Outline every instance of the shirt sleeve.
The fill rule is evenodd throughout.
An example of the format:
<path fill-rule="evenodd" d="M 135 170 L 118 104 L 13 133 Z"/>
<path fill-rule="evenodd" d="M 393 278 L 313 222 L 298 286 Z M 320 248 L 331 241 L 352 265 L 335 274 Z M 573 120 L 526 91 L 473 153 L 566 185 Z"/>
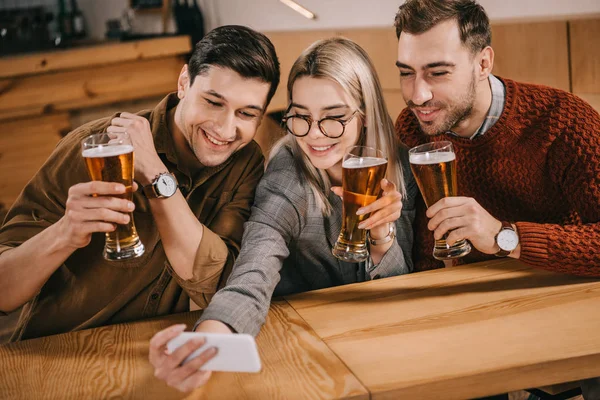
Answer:
<path fill-rule="evenodd" d="M 248 220 L 254 199 L 255 191 L 264 171 L 264 158 L 257 147 L 246 168 L 247 173 L 243 174 L 239 179 L 242 183 L 234 194 L 222 196 L 219 201 L 223 203 L 218 213 L 208 224 L 204 226 L 203 235 L 195 256 L 192 279 L 186 280 L 180 278 L 173 270 L 169 264 L 168 267 L 178 283 L 199 307 L 206 308 L 217 289 L 223 286 L 231 272 L 234 263 L 239 253 L 244 229 L 244 223 Z"/>
<path fill-rule="evenodd" d="M 250 219 L 245 226 L 241 252 L 225 287 L 216 294 L 198 322 L 206 320 L 218 320 L 228 325 L 237 332 L 257 335 L 265 321 L 272 295 L 280 279 L 279 273 L 285 260 L 289 255 L 289 243 L 300 234 L 303 210 L 306 206 L 306 195 L 298 180 L 288 166 L 277 169 L 282 164 L 273 159 L 257 189 L 255 204 Z"/>
<path fill-rule="evenodd" d="M 548 153 L 548 169 L 554 182 L 560 186 L 569 204 L 577 213 L 580 220 L 569 224 L 516 222 L 521 246 L 520 260 L 528 264 L 553 271 L 585 276 L 600 276 L 600 210 L 600 115 L 588 105 L 571 95 L 566 104 L 559 106 L 564 109 L 577 110 L 576 112 L 571 111 L 571 120 L 565 121 L 563 134 L 555 139 Z"/>

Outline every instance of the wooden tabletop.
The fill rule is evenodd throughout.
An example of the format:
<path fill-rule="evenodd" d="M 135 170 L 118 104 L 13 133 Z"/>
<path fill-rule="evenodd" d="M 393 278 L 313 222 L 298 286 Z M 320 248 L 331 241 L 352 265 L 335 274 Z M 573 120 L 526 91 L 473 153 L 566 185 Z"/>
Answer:
<path fill-rule="evenodd" d="M 259 374 L 214 373 L 208 385 L 186 396 L 168 386 L 154 377 L 152 368 L 148 361 L 148 343 L 154 333 L 175 323 L 187 323 L 191 328 L 201 312 L 186 313 L 148 321 L 115 325 L 32 340 L 0 346 L 0 399 L 100 399 L 115 398 L 138 399 L 281 399 L 368 399 L 368 392 L 285 301 L 272 303 L 266 324 L 256 339 L 263 367 Z"/>
<path fill-rule="evenodd" d="M 373 399 L 451 399 L 470 398 L 600 376 L 600 317 L 600 281 L 556 274 L 534 269 L 514 260 L 493 261 L 420 273 L 328 289 L 287 297 L 288 302 L 366 387 Z"/>
<path fill-rule="evenodd" d="M 49 399 L 79 398 L 204 399 L 268 399 L 275 398 L 298 399 L 449 399 L 470 398 L 600 376 L 600 317 L 600 281 L 550 273 L 534 269 L 512 260 L 499 260 L 319 290 L 273 302 L 266 323 L 256 340 L 264 369 L 258 374 L 215 373 L 209 384 L 186 397 L 155 378 L 147 358 L 149 340 L 157 331 L 175 323 L 193 324 L 200 314 L 195 312 L 53 336 L 0 346 L 0 399 L 40 398 Z"/>

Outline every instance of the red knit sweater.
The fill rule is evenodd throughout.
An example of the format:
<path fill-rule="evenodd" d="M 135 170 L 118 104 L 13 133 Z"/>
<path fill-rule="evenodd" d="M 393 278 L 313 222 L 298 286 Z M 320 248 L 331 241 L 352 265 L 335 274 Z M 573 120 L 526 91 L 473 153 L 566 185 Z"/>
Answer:
<path fill-rule="evenodd" d="M 504 111 L 495 125 L 481 136 L 473 140 L 460 138 L 447 134 L 429 137 L 421 132 L 417 119 L 408 108 L 402 111 L 396 122 L 396 130 L 401 140 L 410 147 L 430 141 L 448 140 L 453 143 L 457 158 L 458 192 L 460 196 L 472 197 L 497 219 L 516 223 L 521 243 L 521 260 L 531 265 L 549 270 L 580 275 L 600 276 L 600 115 L 584 101 L 569 93 L 551 88 L 501 79 L 506 86 L 506 99 Z M 442 268 L 444 264 L 432 258 L 433 234 L 426 226 L 425 206 L 422 200 L 418 204 L 415 222 L 415 271 Z M 474 250 L 460 262 L 467 263 L 496 258 Z"/>

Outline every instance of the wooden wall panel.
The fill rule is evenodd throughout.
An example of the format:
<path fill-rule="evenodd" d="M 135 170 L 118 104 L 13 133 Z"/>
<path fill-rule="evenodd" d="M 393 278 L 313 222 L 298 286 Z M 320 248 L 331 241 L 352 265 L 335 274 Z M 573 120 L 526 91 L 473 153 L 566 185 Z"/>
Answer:
<path fill-rule="evenodd" d="M 590 20 L 580 20 L 570 21 L 570 33 L 571 65 L 573 92 L 587 101 L 600 113 L 600 19 L 592 19 Z"/>
<path fill-rule="evenodd" d="M 388 111 L 391 117 L 393 122 L 395 122 L 399 114 L 406 106 L 406 104 L 404 100 L 401 92 L 399 89 L 397 90 L 384 89 L 384 96 Z"/>
<path fill-rule="evenodd" d="M 305 48 L 314 42 L 320 39 L 336 36 L 336 32 L 332 30 L 326 30 L 324 31 L 302 31 L 280 32 L 265 32 L 274 45 L 280 62 L 281 74 L 281 80 L 278 89 L 269 106 L 269 111 L 279 111 L 284 110 L 287 106 L 287 82 L 290 70 L 295 61 Z"/>
<path fill-rule="evenodd" d="M 392 89 L 396 90 L 400 88 L 399 79 L 399 73 L 396 66 L 398 41 L 395 34 L 395 29 L 391 28 L 376 29 L 343 30 L 339 34 L 354 41 L 364 49 L 365 49 L 374 64 L 378 74 L 381 84 L 384 89 Z"/>
<path fill-rule="evenodd" d="M 547 85 L 569 91 L 569 62 L 567 42 L 567 21 L 554 21 L 548 22 L 499 24 L 492 25 L 492 46 L 495 52 L 495 60 L 493 73 L 500 76 L 520 81 Z"/>
<path fill-rule="evenodd" d="M 44 52 L 18 56 L 8 57 L 0 59 L 0 78 L 4 78 L 25 75 L 51 72 L 61 70 L 81 68 L 86 68 L 92 66 L 169 56 L 191 52 L 191 45 L 189 36 L 170 37 L 120 43 L 119 42 L 59 51 Z"/>
<path fill-rule="evenodd" d="M 179 56 L 166 58 L 129 62 L 90 69 L 66 71 L 46 74 L 11 78 L 0 80 L 0 120 L 23 116 L 38 115 L 51 111 L 59 111 L 83 108 L 92 106 L 165 94 L 176 89 L 178 75 L 185 61 Z"/>
<path fill-rule="evenodd" d="M 49 116 L 0 122 L 0 202 L 8 209 L 26 184 L 33 176 L 49 156 L 64 133 L 70 130 L 69 114 L 65 113 L 59 113 Z"/>

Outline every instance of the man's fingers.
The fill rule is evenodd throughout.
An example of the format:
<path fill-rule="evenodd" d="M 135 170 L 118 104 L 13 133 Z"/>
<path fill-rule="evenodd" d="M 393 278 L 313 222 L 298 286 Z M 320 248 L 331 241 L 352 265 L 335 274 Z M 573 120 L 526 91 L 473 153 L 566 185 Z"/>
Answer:
<path fill-rule="evenodd" d="M 447 232 L 455 229 L 461 227 L 465 226 L 466 222 L 463 218 L 459 217 L 452 217 L 454 218 L 449 218 L 440 223 L 434 231 L 434 236 L 435 240 L 440 240 Z"/>
<path fill-rule="evenodd" d="M 464 227 L 463 228 L 459 228 L 451 231 L 448 235 L 446 239 L 446 243 L 450 246 L 454 245 L 457 241 L 468 238 L 468 229 Z"/>
<path fill-rule="evenodd" d="M 138 115 L 132 113 L 126 112 L 121 112 L 119 116 L 120 118 L 129 119 L 144 119 L 144 118 Z"/>
<path fill-rule="evenodd" d="M 92 181 L 88 182 L 82 183 L 72 186 L 69 190 L 69 196 L 75 195 L 76 196 L 105 195 L 117 195 L 125 193 L 126 189 L 124 185 L 119 183 L 98 181 Z"/>
<path fill-rule="evenodd" d="M 428 209 L 426 213 L 427 217 L 430 218 L 434 217 L 439 211 L 445 208 L 454 207 L 460 206 L 469 201 L 470 198 L 464 197 L 445 197 L 440 200 L 430 207 Z"/>
<path fill-rule="evenodd" d="M 107 196 L 102 197 L 89 197 L 81 201 L 82 208 L 87 209 L 104 208 L 124 213 L 131 212 L 135 209 L 135 205 L 133 202 L 123 199 Z"/>
<path fill-rule="evenodd" d="M 122 133 L 127 131 L 127 127 L 121 126 L 110 125 L 107 129 L 107 132 L 110 133 Z"/>
<path fill-rule="evenodd" d="M 111 125 L 119 127 L 127 127 L 133 123 L 133 120 L 128 118 L 118 117 L 111 119 Z"/>
<path fill-rule="evenodd" d="M 454 207 L 444 208 L 440 210 L 433 216 L 428 223 L 427 228 L 432 231 L 435 231 L 441 223 L 446 220 L 451 218 L 455 218 L 462 217 L 468 214 L 464 207 L 460 206 Z"/>
<path fill-rule="evenodd" d="M 67 213 L 72 220 L 77 220 L 85 222 L 105 222 L 117 224 L 126 224 L 129 222 L 130 218 L 128 214 L 123 213 L 104 208 L 91 208 L 83 210 L 71 212 Z"/>

